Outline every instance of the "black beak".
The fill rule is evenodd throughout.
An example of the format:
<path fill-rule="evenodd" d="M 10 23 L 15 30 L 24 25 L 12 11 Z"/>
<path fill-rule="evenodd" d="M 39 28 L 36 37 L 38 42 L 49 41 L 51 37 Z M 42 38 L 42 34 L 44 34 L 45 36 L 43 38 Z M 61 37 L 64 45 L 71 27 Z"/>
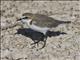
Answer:
<path fill-rule="evenodd" d="M 28 19 L 28 17 L 24 17 L 19 19 L 16 21 L 21 21 L 23 19 Z"/>
<path fill-rule="evenodd" d="M 21 18 L 16 21 L 21 21 L 23 19 Z"/>

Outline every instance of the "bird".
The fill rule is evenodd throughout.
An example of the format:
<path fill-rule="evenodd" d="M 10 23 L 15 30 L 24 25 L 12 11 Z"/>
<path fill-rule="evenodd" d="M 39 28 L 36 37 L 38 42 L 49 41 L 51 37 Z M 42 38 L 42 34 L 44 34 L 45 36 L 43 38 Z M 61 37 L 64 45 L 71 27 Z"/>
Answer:
<path fill-rule="evenodd" d="M 49 31 L 53 28 L 54 28 L 60 25 L 61 24 L 67 24 L 72 22 L 70 21 L 61 21 L 48 16 L 43 14 L 33 13 L 23 13 L 22 16 L 23 17 L 17 20 L 17 21 L 21 21 L 21 22 L 24 26 L 25 24 L 27 29 L 27 27 L 32 29 L 33 30 L 38 32 L 43 33 L 43 34 L 45 37 L 44 41 L 46 41 L 47 33 Z"/>
<path fill-rule="evenodd" d="M 72 22 L 70 21 L 60 21 L 46 15 L 40 14 L 35 14 L 29 13 L 25 13 L 21 15 L 24 16 L 24 17 L 17 20 L 18 21 L 20 21 L 24 24 L 22 25 L 27 24 L 25 25 L 33 30 L 43 33 L 45 36 L 46 34 L 46 32 L 51 29 L 56 27 L 61 24 L 70 23 Z"/>

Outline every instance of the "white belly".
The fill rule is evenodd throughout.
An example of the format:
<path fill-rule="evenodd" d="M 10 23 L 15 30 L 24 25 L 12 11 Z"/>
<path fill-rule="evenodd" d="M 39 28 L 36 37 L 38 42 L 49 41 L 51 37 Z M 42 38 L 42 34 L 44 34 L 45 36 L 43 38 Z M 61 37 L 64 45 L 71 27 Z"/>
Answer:
<path fill-rule="evenodd" d="M 29 26 L 30 28 L 36 31 L 40 32 L 44 34 L 46 34 L 46 32 L 51 28 L 44 27 L 40 27 L 32 24 L 32 25 Z"/>

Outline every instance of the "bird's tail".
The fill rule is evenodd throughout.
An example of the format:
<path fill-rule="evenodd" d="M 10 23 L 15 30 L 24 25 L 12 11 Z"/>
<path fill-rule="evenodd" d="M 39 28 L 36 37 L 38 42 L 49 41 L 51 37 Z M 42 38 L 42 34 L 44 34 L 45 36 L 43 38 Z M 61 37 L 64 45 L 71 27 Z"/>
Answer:
<path fill-rule="evenodd" d="M 67 24 L 72 22 L 70 21 L 58 21 L 58 23 L 62 24 L 67 23 Z"/>

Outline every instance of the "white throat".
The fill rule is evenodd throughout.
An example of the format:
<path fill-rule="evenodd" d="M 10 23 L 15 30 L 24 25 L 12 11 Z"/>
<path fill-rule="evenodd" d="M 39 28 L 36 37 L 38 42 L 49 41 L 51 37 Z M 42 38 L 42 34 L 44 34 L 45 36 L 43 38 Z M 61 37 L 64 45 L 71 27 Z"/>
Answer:
<path fill-rule="evenodd" d="M 29 27 L 30 25 L 30 23 L 32 19 L 22 19 L 21 22 L 23 23 L 23 27 L 25 25 Z"/>

